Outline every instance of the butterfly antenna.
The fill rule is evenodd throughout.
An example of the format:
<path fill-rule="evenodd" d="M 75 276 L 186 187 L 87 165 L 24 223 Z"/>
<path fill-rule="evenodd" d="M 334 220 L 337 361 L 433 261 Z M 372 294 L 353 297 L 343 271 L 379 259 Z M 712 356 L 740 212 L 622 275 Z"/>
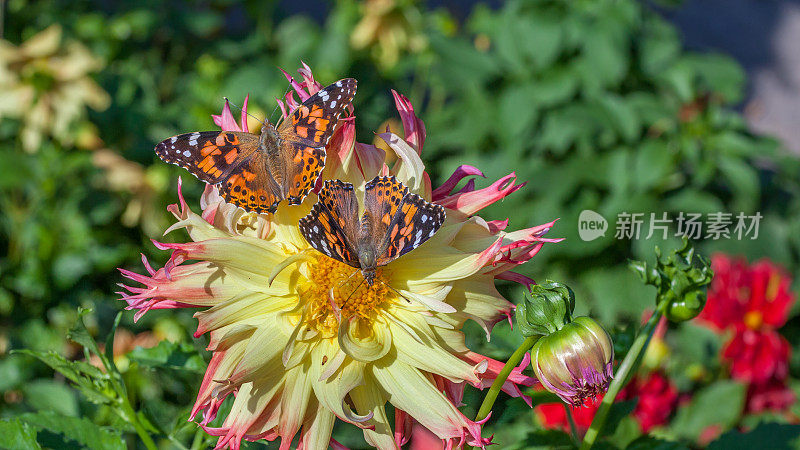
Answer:
<path fill-rule="evenodd" d="M 359 269 L 355 269 L 350 275 L 337 286 L 337 288 L 339 288 L 341 287 L 351 279 L 354 275 L 360 271 Z"/>
<path fill-rule="evenodd" d="M 277 102 L 284 102 L 285 100 L 286 94 L 293 88 L 290 86 L 288 87 L 287 87 L 283 94 L 280 98 L 276 98 Z M 278 109 L 279 109 L 279 105 L 277 103 L 269 117 L 272 118 L 275 114 Z M 278 120 L 277 120 L 273 122 L 277 124 L 280 123 L 283 119 L 282 115 Z M 289 112 L 288 110 L 287 113 Z"/>
<path fill-rule="evenodd" d="M 253 115 L 248 112 L 243 110 L 243 109 L 236 104 L 230 101 L 227 97 L 223 97 L 223 99 L 231 105 L 238 109 L 240 111 L 244 112 L 249 116 L 266 125 L 267 124 L 266 119 L 264 120 L 259 119 Z"/>
<path fill-rule="evenodd" d="M 364 283 L 365 279 L 362 279 L 359 283 L 346 299 L 340 308 L 340 310 L 343 309 L 349 300 L 354 294 L 361 286 Z"/>
<path fill-rule="evenodd" d="M 376 279 L 379 281 L 385 286 L 391 290 L 396 294 L 405 300 L 409 303 L 411 303 L 411 301 L 397 290 L 379 278 Z"/>

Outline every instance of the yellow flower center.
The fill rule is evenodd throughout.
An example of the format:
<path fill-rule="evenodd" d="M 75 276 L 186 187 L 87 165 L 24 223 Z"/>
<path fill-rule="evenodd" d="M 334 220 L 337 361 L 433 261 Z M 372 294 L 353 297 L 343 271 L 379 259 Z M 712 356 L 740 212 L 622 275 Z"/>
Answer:
<path fill-rule="evenodd" d="M 374 282 L 371 287 L 365 281 L 360 270 L 320 254 L 308 263 L 309 288 L 302 294 L 308 307 L 306 320 L 309 327 L 316 328 L 323 337 L 332 337 L 337 335 L 339 323 L 354 316 L 371 321 L 377 311 L 386 307 L 388 303 L 395 300 L 396 296 L 387 286 L 381 275 L 381 269 L 376 270 Z"/>
<path fill-rule="evenodd" d="M 763 314 L 759 311 L 748 311 L 744 316 L 743 321 L 748 328 L 755 330 L 759 329 L 763 323 Z"/>

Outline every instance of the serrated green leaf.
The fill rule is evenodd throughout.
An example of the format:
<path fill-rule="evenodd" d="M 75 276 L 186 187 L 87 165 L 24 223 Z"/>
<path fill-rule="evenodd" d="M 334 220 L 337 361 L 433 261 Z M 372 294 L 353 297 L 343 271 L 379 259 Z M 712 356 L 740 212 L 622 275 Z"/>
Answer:
<path fill-rule="evenodd" d="M 102 356 L 95 340 L 90 334 L 83 321 L 83 317 L 91 312 L 91 309 L 82 308 L 78 308 L 78 317 L 75 325 L 71 328 L 67 334 L 67 337 L 71 340 L 85 347 L 99 356 Z"/>
<path fill-rule="evenodd" d="M 176 343 L 168 341 L 162 341 L 154 347 L 150 348 L 137 347 L 127 355 L 129 359 L 147 367 L 177 369 L 200 373 L 205 370 L 206 364 L 202 357 L 192 345 L 187 343 Z"/>
<path fill-rule="evenodd" d="M 19 416 L 19 420 L 39 430 L 46 430 L 60 435 L 69 440 L 75 441 L 86 448 L 100 450 L 112 450 L 116 449 L 125 450 L 126 446 L 119 432 L 101 427 L 85 418 L 63 416 L 56 413 L 43 411 L 38 413 L 30 413 Z"/>
<path fill-rule="evenodd" d="M 83 361 L 70 361 L 55 352 L 44 353 L 24 350 L 17 350 L 13 353 L 29 355 L 38 359 L 73 382 L 85 397 L 91 402 L 101 404 L 112 402 L 116 397 L 115 391 L 111 385 L 110 377 L 96 367 Z"/>
<path fill-rule="evenodd" d="M 35 429 L 18 418 L 7 420 L 0 420 L 0 448 L 12 450 L 21 449 L 42 449 L 36 439 L 37 434 Z"/>

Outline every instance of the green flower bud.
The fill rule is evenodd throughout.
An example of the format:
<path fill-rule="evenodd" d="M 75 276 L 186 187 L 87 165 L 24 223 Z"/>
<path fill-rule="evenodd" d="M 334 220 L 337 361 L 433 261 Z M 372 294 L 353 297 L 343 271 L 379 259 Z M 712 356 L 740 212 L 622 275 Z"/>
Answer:
<path fill-rule="evenodd" d="M 657 305 L 665 304 L 664 312 L 667 318 L 675 323 L 691 319 L 698 315 L 705 306 L 707 286 L 713 277 L 713 272 L 710 268 L 710 261 L 698 255 L 697 259 L 699 263 L 696 268 L 694 250 L 688 243 L 688 239 L 684 238 L 683 245 L 680 249 L 673 251 L 669 256 L 662 258 L 660 250 L 657 246 L 655 250 L 657 258 L 655 267 L 650 267 L 646 262 L 638 261 L 630 261 L 630 268 L 647 284 L 655 286 L 658 290 L 656 301 Z"/>
<path fill-rule="evenodd" d="M 574 293 L 566 285 L 548 280 L 542 284 L 533 286 L 530 295 L 526 295 L 524 301 L 517 305 L 516 314 L 516 320 L 518 328 L 523 335 L 527 337 L 535 335 L 546 335 L 561 329 L 570 322 L 575 303 Z"/>

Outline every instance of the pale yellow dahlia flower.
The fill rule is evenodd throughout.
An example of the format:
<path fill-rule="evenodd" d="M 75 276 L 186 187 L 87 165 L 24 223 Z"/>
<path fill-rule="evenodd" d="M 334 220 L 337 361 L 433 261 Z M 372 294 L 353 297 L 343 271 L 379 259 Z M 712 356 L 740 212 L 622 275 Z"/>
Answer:
<path fill-rule="evenodd" d="M 414 421 L 429 429 L 450 448 L 467 444 L 484 447 L 491 440 L 481 436 L 481 426 L 458 411 L 465 382 L 480 388 L 490 385 L 504 364 L 468 350 L 460 330 L 467 318 L 477 321 L 488 333 L 494 324 L 510 314 L 513 307 L 495 288 L 495 278 L 531 283 L 529 279 L 510 270 L 535 255 L 547 239 L 542 237 L 553 223 L 507 233 L 507 221 L 486 221 L 475 213 L 520 188 L 513 173 L 484 189 L 475 190 L 473 179 L 459 192 L 451 192 L 462 178 L 482 174 L 477 169 L 462 165 L 441 188 L 433 190 L 420 155 L 426 133 L 406 97 L 393 93 L 406 131 L 404 138 L 388 132 L 379 135 L 396 154 L 396 162 L 388 168 L 383 150 L 371 145 L 355 143 L 353 118 L 345 118 L 329 146 L 324 178 L 339 178 L 360 187 L 378 174 L 393 174 L 416 194 L 447 207 L 447 220 L 436 235 L 417 249 L 379 269 L 372 287 L 360 282 L 359 271 L 311 249 L 297 227 L 316 200 L 314 193 L 300 206 L 281 205 L 273 216 L 247 213 L 223 201 L 213 187 L 208 186 L 201 201 L 202 215 L 195 214 L 180 195 L 180 203 L 169 208 L 178 221 L 166 232 L 184 228 L 193 242 L 155 245 L 173 252 L 163 269 L 154 270 L 145 262 L 149 276 L 121 270 L 125 276 L 145 285 L 122 295 L 137 318 L 151 308 L 199 307 L 197 336 L 210 332 L 209 350 L 213 353 L 191 415 L 203 414 L 200 423 L 209 433 L 220 436 L 217 447 L 239 448 L 241 440 L 281 439 L 281 448 L 287 448 L 300 431 L 299 449 L 343 448 L 330 437 L 336 417 L 362 428 L 367 443 L 381 449 L 395 449 L 407 442 Z M 512 373 L 503 389 L 512 396 L 522 396 L 518 385 L 531 386 L 535 380 L 521 373 L 527 361 Z M 305 68 L 301 84 L 290 79 L 301 100 L 321 87 Z M 220 428 L 209 427 L 225 397 L 235 396 L 232 407 Z M 227 105 L 215 121 L 226 130 L 239 129 Z M 394 424 L 389 423 L 385 407 L 388 401 L 395 409 Z M 284 107 L 284 115 L 297 104 L 290 94 Z"/>

